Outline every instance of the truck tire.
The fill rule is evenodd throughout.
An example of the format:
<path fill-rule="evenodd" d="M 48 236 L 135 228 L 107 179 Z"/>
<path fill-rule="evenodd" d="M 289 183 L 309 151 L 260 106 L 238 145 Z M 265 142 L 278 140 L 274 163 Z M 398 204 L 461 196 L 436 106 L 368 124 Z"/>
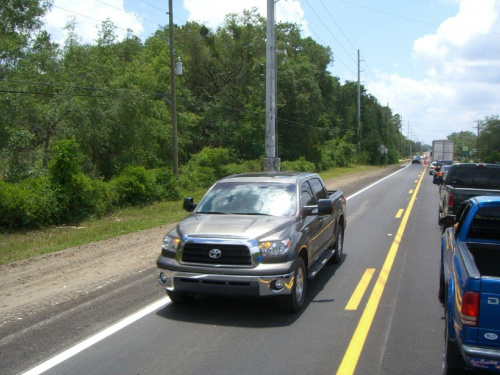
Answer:
<path fill-rule="evenodd" d="M 171 301 L 175 304 L 184 304 L 189 302 L 193 300 L 195 295 L 191 294 L 184 293 L 172 291 L 167 290 L 167 294 Z"/>
<path fill-rule="evenodd" d="M 440 301 L 440 302 L 444 303 L 445 297 L 445 285 L 444 274 L 442 266 L 441 265 L 440 270 L 439 286 L 438 297 Z"/>
<path fill-rule="evenodd" d="M 335 246 L 335 253 L 331 259 L 333 263 L 337 263 L 341 262 L 343 251 L 344 230 L 342 225 L 339 225 L 337 231 Z"/>
<path fill-rule="evenodd" d="M 442 375 L 458 375 L 463 373 L 468 367 L 465 362 L 459 350 L 454 343 L 450 340 L 448 330 L 448 317 L 445 313 L 445 322 L 444 347 L 442 369 Z"/>
<path fill-rule="evenodd" d="M 298 257 L 295 263 L 295 269 L 294 282 L 291 294 L 286 296 L 281 297 L 279 307 L 283 310 L 289 312 L 297 312 L 301 310 L 304 304 L 306 294 L 307 278 L 307 273 L 305 263 L 302 257 Z"/>

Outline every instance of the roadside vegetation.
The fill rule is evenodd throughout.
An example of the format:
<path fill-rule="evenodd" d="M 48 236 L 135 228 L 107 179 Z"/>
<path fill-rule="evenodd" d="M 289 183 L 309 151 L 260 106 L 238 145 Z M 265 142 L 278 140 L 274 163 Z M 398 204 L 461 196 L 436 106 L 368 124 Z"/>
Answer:
<path fill-rule="evenodd" d="M 219 178 L 230 174 L 262 170 L 265 151 L 265 107 L 266 19 L 253 10 L 227 16 L 224 24 L 214 31 L 193 21 L 174 28 L 175 52 L 183 61 L 183 75 L 177 77 L 178 129 L 174 135 L 171 115 L 169 29 L 164 25 L 144 41 L 131 33 L 122 41 L 117 38 L 115 25 L 108 20 L 99 25 L 99 36 L 94 44 L 83 44 L 75 31 L 74 20 L 66 25 L 66 40 L 61 44 L 55 43 L 43 25 L 44 15 L 52 5 L 52 0 L 7 1 L 0 14 L 0 64 L 0 239 L 1 263 L 62 249 L 69 246 L 165 223 L 178 217 L 174 208 L 185 192 L 203 191 Z M 282 170 L 309 171 L 334 174 L 352 166 L 393 164 L 410 155 L 410 150 L 426 150 L 403 135 L 401 117 L 360 86 L 361 118 L 357 118 L 357 82 L 342 82 L 332 74 L 333 52 L 308 37 L 302 37 L 299 24 L 277 23 L 277 112 L 276 147 Z M 478 139 L 472 134 L 455 134 L 457 146 L 479 147 L 484 160 L 497 161 L 500 138 L 499 117 L 487 117 Z M 134 224 L 124 218 L 142 211 L 148 212 Z M 58 238 L 47 244 L 37 237 Z"/>
<path fill-rule="evenodd" d="M 89 218 L 73 225 L 64 225 L 52 226 L 41 229 L 31 229 L 11 230 L 0 234 L 0 265 L 62 250 L 67 248 L 107 239 L 159 226 L 178 222 L 188 214 L 182 208 L 182 197 L 173 201 L 163 201 L 145 205 L 118 209 L 99 218 Z M 368 171 L 380 168 L 375 166 L 367 166 L 354 165 L 346 167 L 337 168 L 320 173 L 323 178 L 327 179 L 353 173 Z M 199 188 L 195 190 L 181 192 L 182 196 L 193 196 L 195 201 L 199 201 L 205 192 L 205 188 Z"/>

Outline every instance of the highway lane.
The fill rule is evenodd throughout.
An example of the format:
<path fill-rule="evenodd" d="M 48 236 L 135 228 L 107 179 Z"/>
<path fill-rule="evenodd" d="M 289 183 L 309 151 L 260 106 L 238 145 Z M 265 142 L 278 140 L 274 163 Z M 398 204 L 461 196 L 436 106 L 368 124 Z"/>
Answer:
<path fill-rule="evenodd" d="M 279 312 L 270 301 L 235 299 L 197 298 L 192 305 L 176 306 L 168 304 L 49 370 L 46 374 L 201 374 L 254 374 L 258 373 L 275 374 L 291 373 L 314 374 L 348 373 L 365 374 L 436 374 L 440 371 L 443 341 L 443 312 L 437 296 L 440 233 L 437 224 L 437 190 L 427 173 L 421 177 L 421 165 L 412 165 L 365 191 L 349 199 L 344 259 L 340 265 L 329 266 L 308 284 L 308 297 L 303 311 L 292 315 Z M 373 274 L 358 293 L 359 305 L 345 309 L 366 270 Z M 387 267 L 386 258 L 397 242 L 394 263 Z M 363 319 L 373 311 L 372 321 Z M 401 239 L 396 238 L 399 230 L 402 234 Z M 412 210 L 404 219 L 410 205 Z M 404 232 L 400 229 L 405 219 Z"/>

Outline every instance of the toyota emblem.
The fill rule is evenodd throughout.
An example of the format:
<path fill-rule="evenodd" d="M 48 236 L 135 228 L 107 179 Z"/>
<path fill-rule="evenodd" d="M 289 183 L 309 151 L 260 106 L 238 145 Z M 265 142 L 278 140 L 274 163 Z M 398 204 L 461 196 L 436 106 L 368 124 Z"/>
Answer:
<path fill-rule="evenodd" d="M 222 253 L 221 250 L 217 249 L 211 249 L 209 252 L 209 257 L 213 259 L 217 259 L 221 257 Z"/>

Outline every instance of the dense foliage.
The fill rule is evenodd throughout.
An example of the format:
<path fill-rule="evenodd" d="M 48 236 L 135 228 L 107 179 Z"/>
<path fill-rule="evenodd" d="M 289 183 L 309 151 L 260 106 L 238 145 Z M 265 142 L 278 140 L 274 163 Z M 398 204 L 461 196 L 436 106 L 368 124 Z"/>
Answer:
<path fill-rule="evenodd" d="M 180 170 L 179 176 L 171 175 L 173 144 L 170 99 L 170 60 L 168 28 L 163 28 L 143 42 L 131 34 L 123 40 L 118 40 L 113 23 L 108 20 L 100 26 L 98 39 L 94 44 L 80 43 L 73 20 L 66 25 L 67 36 L 63 45 L 57 45 L 43 28 L 41 18 L 51 5 L 51 0 L 0 0 L 2 7 L 0 17 L 0 227 L 41 226 L 101 215 L 121 205 L 142 204 L 161 199 L 175 199 L 179 188 L 190 189 L 209 186 L 215 179 L 227 174 L 261 169 L 265 150 L 265 90 L 266 20 L 254 11 L 228 16 L 222 26 L 214 30 L 193 21 L 174 29 L 176 55 L 182 58 L 184 75 L 177 77 L 178 147 Z M 361 128 L 357 139 L 356 82 L 341 83 L 328 69 L 333 65 L 332 51 L 309 38 L 302 38 L 298 25 L 280 22 L 277 26 L 277 150 L 284 169 L 320 171 L 357 162 L 370 164 L 393 163 L 409 152 L 408 142 L 402 134 L 400 117 L 362 88 L 361 103 Z M 382 144 L 390 151 L 384 156 L 378 150 Z"/>

